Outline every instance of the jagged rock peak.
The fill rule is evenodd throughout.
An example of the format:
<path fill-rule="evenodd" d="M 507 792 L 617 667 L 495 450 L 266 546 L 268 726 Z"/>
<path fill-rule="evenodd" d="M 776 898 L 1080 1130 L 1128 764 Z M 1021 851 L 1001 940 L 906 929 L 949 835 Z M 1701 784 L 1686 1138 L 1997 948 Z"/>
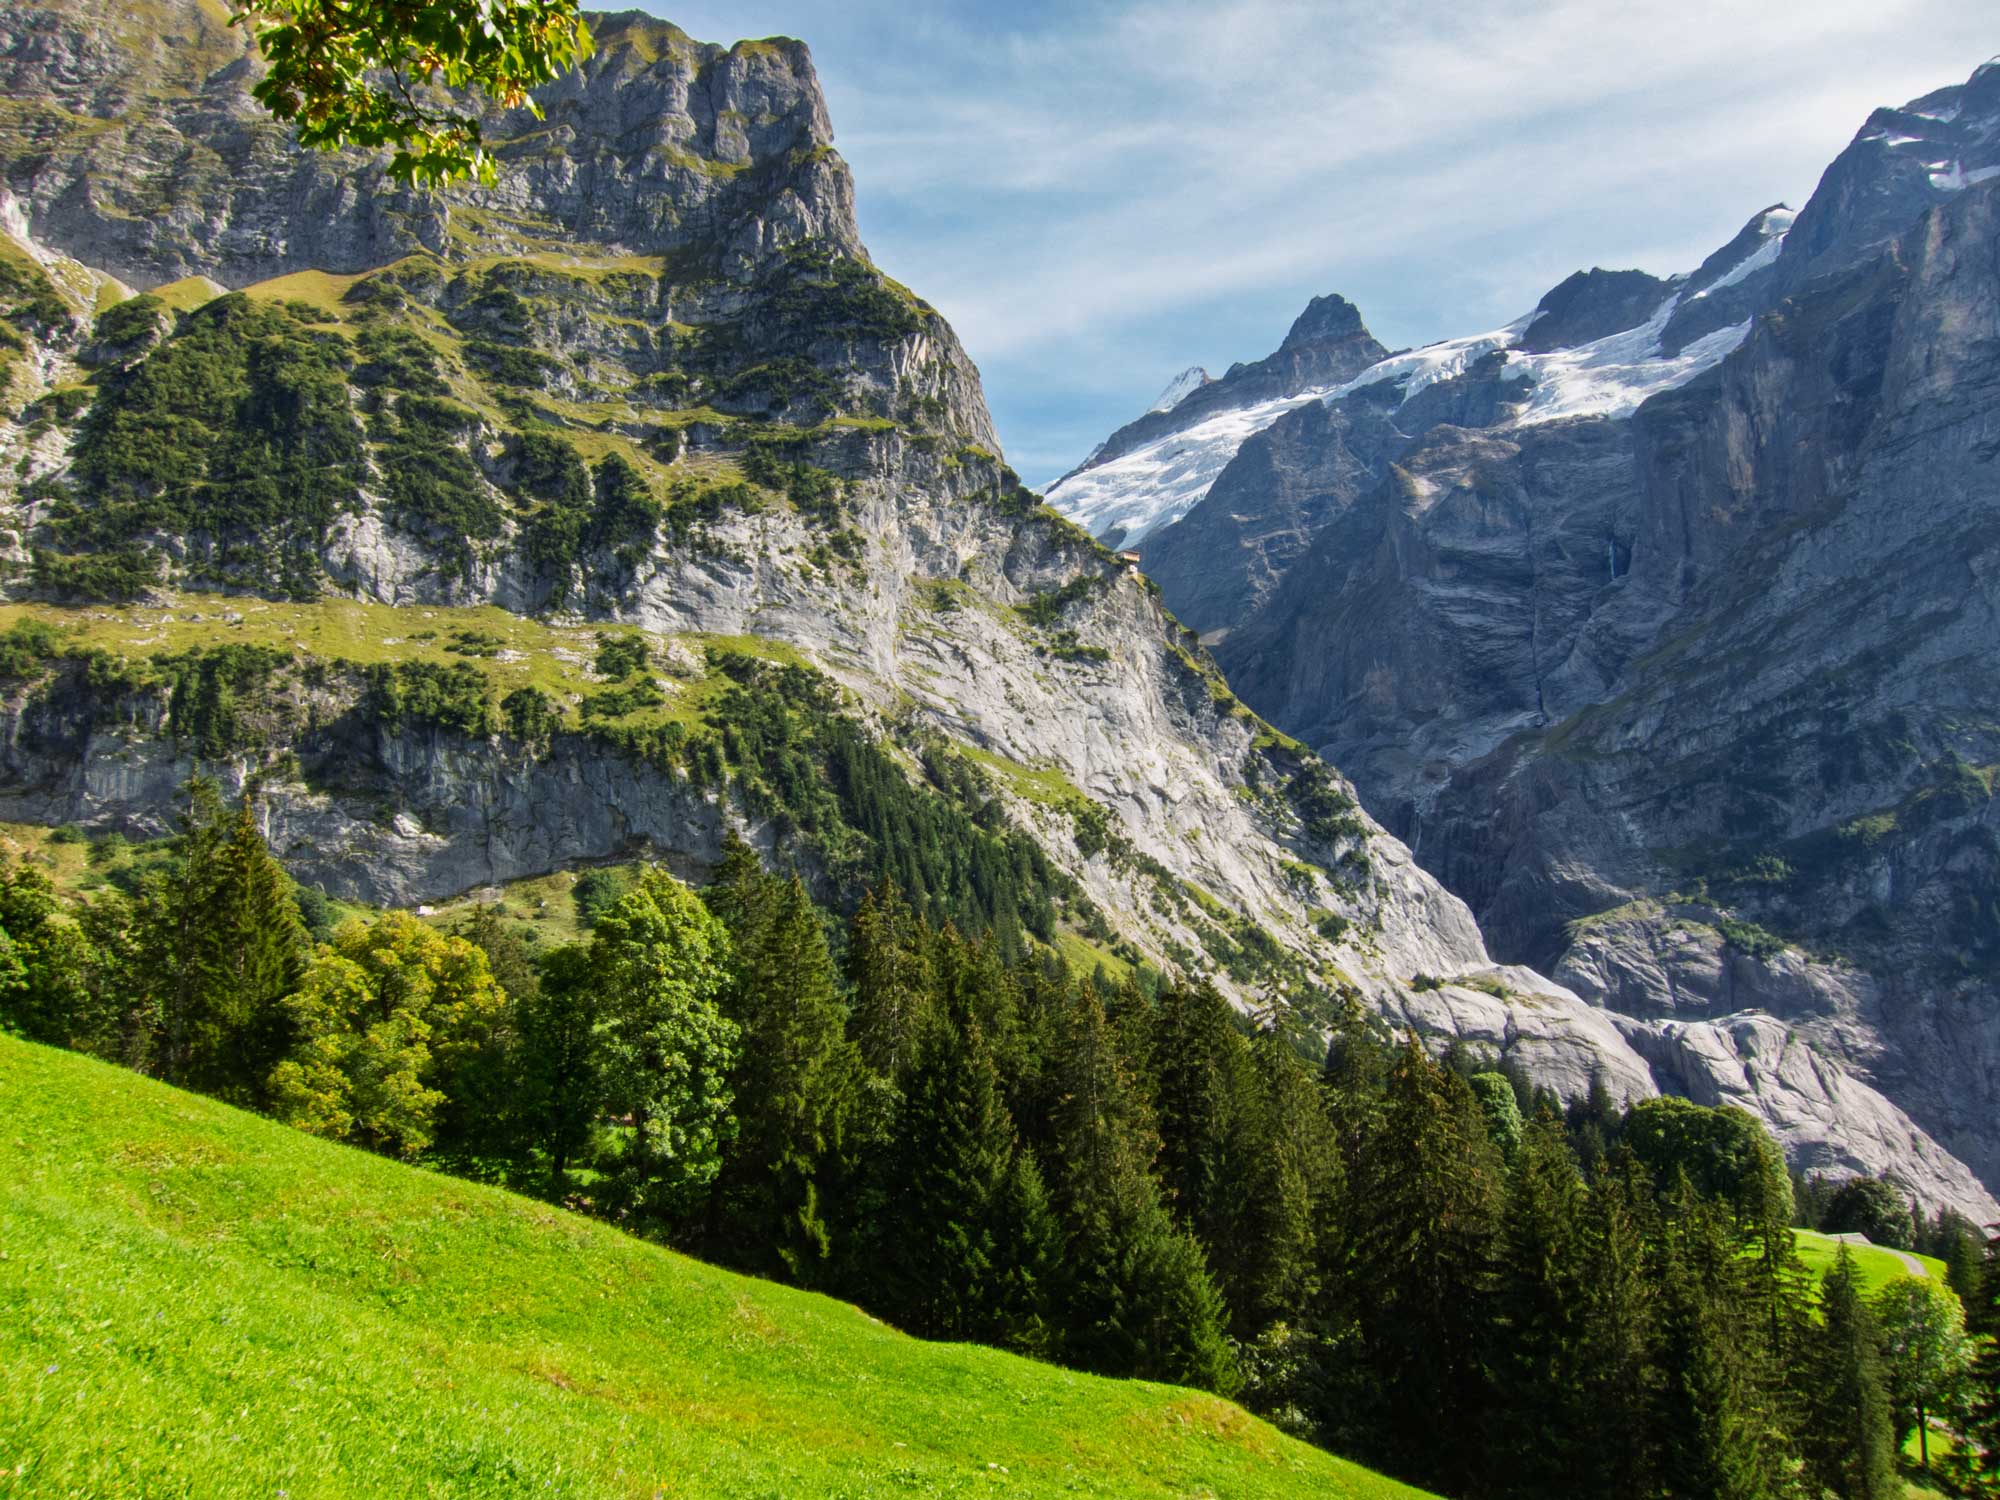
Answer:
<path fill-rule="evenodd" d="M 1288 350 L 1311 344 L 1330 342 L 1367 335 L 1359 309 L 1337 293 L 1314 297 L 1292 325 L 1281 346 L 1281 350 Z"/>
<path fill-rule="evenodd" d="M 1544 352 L 1586 344 L 1641 325 L 1651 317 L 1676 284 L 1639 270 L 1610 270 L 1595 268 L 1574 273 L 1548 292 L 1539 303 L 1532 321 L 1515 346 L 1529 352 Z"/>
<path fill-rule="evenodd" d="M 486 131 L 501 170 L 498 185 L 435 195 L 403 189 L 385 179 L 383 155 L 306 153 L 248 97 L 259 66 L 244 37 L 201 0 L 160 0 L 141 25 L 130 8 L 103 0 L 53 0 L 0 11 L 0 78 L 36 149 L 5 152 L 5 181 L 40 242 L 143 288 L 202 272 L 233 288 L 302 269 L 352 274 L 412 253 L 531 253 L 550 240 L 577 240 L 628 253 L 698 257 L 704 268 L 741 279 L 799 240 L 813 239 L 862 255 L 849 170 L 836 152 L 822 92 L 805 45 L 787 38 L 725 47 L 694 42 L 675 26 L 635 11 L 593 18 L 599 49 L 583 66 L 535 93 L 546 119 L 523 110 L 488 113 Z"/>

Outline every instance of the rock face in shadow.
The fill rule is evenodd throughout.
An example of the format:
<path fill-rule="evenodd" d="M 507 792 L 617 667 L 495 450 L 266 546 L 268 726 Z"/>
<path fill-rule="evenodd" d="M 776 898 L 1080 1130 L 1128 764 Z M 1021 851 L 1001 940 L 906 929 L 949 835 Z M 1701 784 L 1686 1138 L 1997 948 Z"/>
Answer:
<path fill-rule="evenodd" d="M 1203 631 L 1245 701 L 1343 766 L 1370 810 L 1475 911 L 1496 957 L 1540 967 L 1609 1013 L 1664 1086 L 1751 1103 L 1808 1165 L 1884 1171 L 1971 1207 L 2000 1180 L 2000 813 L 1994 801 L 2000 594 L 2000 65 L 1871 120 L 1800 211 L 1766 209 L 1692 275 L 1665 282 L 1596 271 L 1571 278 L 1527 321 L 1414 393 L 1405 356 L 1325 404 L 1272 414 L 1180 522 L 1148 539 L 1144 555 L 1170 606 Z M 1664 963 L 1654 927 L 1587 949 L 1572 923 L 1678 893 L 1750 943 Z M 1551 418 L 1537 414 L 1542 381 L 1629 379 L 1595 350 L 1628 349 L 1665 374 L 1632 405 Z"/>

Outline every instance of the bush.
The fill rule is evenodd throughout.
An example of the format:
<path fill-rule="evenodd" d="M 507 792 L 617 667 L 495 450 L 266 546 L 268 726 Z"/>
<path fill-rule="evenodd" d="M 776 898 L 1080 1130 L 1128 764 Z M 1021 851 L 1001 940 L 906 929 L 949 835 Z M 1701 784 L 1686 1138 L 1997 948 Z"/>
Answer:
<path fill-rule="evenodd" d="M 159 581 L 160 561 L 158 554 L 133 548 L 122 548 L 108 552 L 76 555 L 60 555 L 36 549 L 31 553 L 30 580 L 35 586 L 65 600 L 84 599 L 129 603 L 142 597 Z"/>
<path fill-rule="evenodd" d="M 486 676 L 468 661 L 444 665 L 422 660 L 389 664 L 378 664 L 368 667 L 364 711 L 386 727 L 426 726 L 477 738 L 493 732 Z"/>
<path fill-rule="evenodd" d="M 592 868 L 578 879 L 571 893 L 581 924 L 587 928 L 595 926 L 600 917 L 612 907 L 631 887 L 630 877 L 620 870 L 608 868 Z"/>
<path fill-rule="evenodd" d="M 596 671 L 605 678 L 615 682 L 648 668 L 652 659 L 645 637 L 636 634 L 619 636 L 601 634 L 597 636 L 598 646 L 594 664 Z"/>
<path fill-rule="evenodd" d="M 527 686 L 510 693 L 501 703 L 501 714 L 508 733 L 518 739 L 529 741 L 544 741 L 562 726 L 561 706 L 538 688 Z"/>
<path fill-rule="evenodd" d="M 25 617 L 0 634 L 0 682 L 16 683 L 40 676 L 65 654 L 62 631 L 40 620 Z"/>

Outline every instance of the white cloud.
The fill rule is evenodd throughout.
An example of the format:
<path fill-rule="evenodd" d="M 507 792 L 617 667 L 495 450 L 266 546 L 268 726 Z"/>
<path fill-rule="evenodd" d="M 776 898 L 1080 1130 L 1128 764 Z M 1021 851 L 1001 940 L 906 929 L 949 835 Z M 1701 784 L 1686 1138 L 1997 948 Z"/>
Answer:
<path fill-rule="evenodd" d="M 1135 0 L 1001 12 L 972 0 L 919 12 L 850 0 L 840 6 L 749 3 L 675 13 L 691 30 L 792 30 L 813 44 L 829 89 L 839 143 L 856 168 L 865 232 L 879 260 L 946 312 L 983 368 L 1004 435 L 1024 470 L 1039 472 L 1060 440 L 1081 450 L 1190 360 L 1218 366 L 1266 353 L 1311 292 L 1338 290 L 1355 299 L 1385 342 L 1414 342 L 1506 321 L 1572 268 L 1594 263 L 1686 270 L 1767 202 L 1801 200 L 1870 110 L 1961 79 L 1992 50 L 1986 22 L 1959 0 L 1403 0 Z"/>

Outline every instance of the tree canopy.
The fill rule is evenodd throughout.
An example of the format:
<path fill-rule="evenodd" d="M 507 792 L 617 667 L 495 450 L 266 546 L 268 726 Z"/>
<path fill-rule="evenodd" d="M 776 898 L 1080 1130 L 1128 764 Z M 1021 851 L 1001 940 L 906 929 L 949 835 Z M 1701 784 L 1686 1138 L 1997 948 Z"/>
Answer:
<path fill-rule="evenodd" d="M 279 120 L 296 124 L 300 144 L 330 151 L 344 147 L 393 148 L 390 175 L 418 185 L 438 186 L 470 176 L 491 184 L 497 174 L 483 143 L 480 121 L 444 90 L 482 94 L 501 107 L 540 110 L 528 93 L 589 57 L 594 43 L 574 0 L 240 0 L 232 20 L 250 30 L 270 67 L 252 95 Z"/>

